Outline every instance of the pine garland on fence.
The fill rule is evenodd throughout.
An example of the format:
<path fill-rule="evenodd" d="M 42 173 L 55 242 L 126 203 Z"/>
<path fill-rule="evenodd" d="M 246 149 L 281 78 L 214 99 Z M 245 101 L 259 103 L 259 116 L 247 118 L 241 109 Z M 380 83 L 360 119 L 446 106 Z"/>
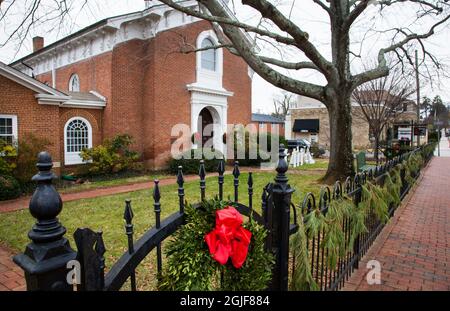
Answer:
<path fill-rule="evenodd" d="M 317 291 L 320 289 L 312 276 L 307 244 L 308 240 L 303 222 L 303 219 L 300 219 L 298 231 L 294 234 L 290 240 L 290 247 L 293 251 L 293 254 L 295 263 L 293 268 L 294 270 L 292 278 L 290 285 L 290 290 L 303 291 Z"/>
<path fill-rule="evenodd" d="M 291 247 L 295 260 L 294 272 L 290 285 L 291 290 L 320 290 L 311 273 L 311 262 L 308 251 L 308 240 L 318 236 L 319 232 L 324 234 L 319 246 L 328 254 L 326 264 L 331 269 L 336 268 L 338 260 L 353 250 L 354 243 L 359 235 L 368 232 L 365 222 L 366 217 L 371 211 L 380 222 L 385 223 L 389 220 L 389 208 L 401 204 L 400 193 L 402 185 L 401 170 L 405 169 L 405 181 L 412 185 L 415 181 L 416 176 L 424 162 L 424 157 L 435 149 L 409 155 L 408 159 L 394 168 L 384 176 L 384 181 L 382 186 L 368 180 L 362 187 L 362 198 L 357 207 L 351 198 L 346 195 L 330 201 L 327 211 L 325 215 L 317 208 L 307 213 L 302 220 L 299 224 L 299 230 L 291 237 Z M 347 244 L 345 242 L 345 235 L 342 225 L 345 218 L 350 226 L 350 236 Z"/>

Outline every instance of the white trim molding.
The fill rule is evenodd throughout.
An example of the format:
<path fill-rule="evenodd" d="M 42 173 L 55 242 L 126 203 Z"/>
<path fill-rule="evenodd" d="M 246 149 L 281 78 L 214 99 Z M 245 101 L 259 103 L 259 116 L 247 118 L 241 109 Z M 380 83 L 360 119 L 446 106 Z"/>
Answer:
<path fill-rule="evenodd" d="M 223 66 L 223 49 L 214 49 L 215 55 L 215 70 L 209 70 L 202 67 L 202 55 L 203 51 L 196 52 L 196 80 L 198 84 L 212 88 L 222 88 Z M 204 40 L 209 39 L 215 45 L 219 45 L 219 41 L 214 31 L 212 30 L 205 30 L 198 35 L 196 43 L 197 48 L 200 49 Z"/>
<path fill-rule="evenodd" d="M 0 63 L 0 75 L 4 76 L 9 79 L 17 83 L 38 93 L 43 93 L 63 97 L 67 95 L 55 89 L 19 71 L 1 62 Z"/>
<path fill-rule="evenodd" d="M 155 37 L 157 33 L 170 29 L 190 24 L 201 20 L 197 18 L 187 15 L 157 1 L 153 1 L 151 6 L 141 11 L 108 18 L 87 27 L 71 35 L 51 44 L 39 51 L 26 56 L 12 63 L 11 66 L 29 75 L 33 74 L 38 75 L 75 63 L 85 60 L 97 55 L 112 51 L 116 45 L 130 40 L 137 39 L 145 40 Z M 184 6 L 193 8 L 198 6 L 197 1 L 191 0 L 186 0 L 179 3 Z M 25 62 L 31 69 L 24 65 Z"/>
<path fill-rule="evenodd" d="M 78 75 L 79 74 L 73 73 L 75 74 L 72 74 L 69 80 L 69 83 L 68 88 L 69 92 L 80 92 L 80 79 Z"/>
<path fill-rule="evenodd" d="M 80 155 L 80 152 L 71 152 L 67 151 L 67 128 L 68 126 L 72 121 L 79 120 L 86 124 L 88 131 L 88 148 L 92 148 L 92 127 L 89 121 L 86 119 L 82 117 L 78 116 L 70 118 L 65 124 L 64 129 L 64 161 L 65 165 L 71 165 L 84 164 L 87 162 L 84 162 Z"/>
<path fill-rule="evenodd" d="M 0 118 L 11 119 L 12 121 L 12 134 L 11 134 L 13 138 L 13 145 L 16 146 L 18 142 L 18 122 L 17 115 L 5 114 L 0 114 Z M 0 136 L 0 140 L 1 138 L 3 136 Z"/>

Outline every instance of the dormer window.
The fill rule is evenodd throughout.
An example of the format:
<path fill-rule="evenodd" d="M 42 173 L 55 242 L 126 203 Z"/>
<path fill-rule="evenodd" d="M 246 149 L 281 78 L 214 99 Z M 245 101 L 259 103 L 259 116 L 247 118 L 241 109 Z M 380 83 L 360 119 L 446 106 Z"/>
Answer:
<path fill-rule="evenodd" d="M 217 61 L 216 50 L 213 48 L 205 50 L 201 51 L 201 68 L 204 69 L 212 71 L 216 71 L 216 59 Z M 211 39 L 207 38 L 202 41 L 201 48 L 204 49 L 210 47 L 214 47 L 215 46 Z"/>
<path fill-rule="evenodd" d="M 80 82 L 79 78 L 77 74 L 73 74 L 70 79 L 69 82 L 69 91 L 72 92 L 80 92 Z"/>

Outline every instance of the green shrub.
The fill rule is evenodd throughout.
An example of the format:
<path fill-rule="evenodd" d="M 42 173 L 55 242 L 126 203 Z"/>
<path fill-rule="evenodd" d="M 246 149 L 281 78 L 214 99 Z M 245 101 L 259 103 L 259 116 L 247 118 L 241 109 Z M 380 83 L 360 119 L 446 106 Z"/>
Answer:
<path fill-rule="evenodd" d="M 428 134 L 428 142 L 438 142 L 439 140 L 439 135 L 438 131 L 434 130 L 430 130 Z"/>
<path fill-rule="evenodd" d="M 257 166 L 264 162 L 270 162 L 270 154 L 272 151 L 272 137 L 279 142 L 279 145 L 283 144 L 287 147 L 287 142 L 283 136 L 276 136 L 270 133 L 254 134 L 250 134 L 247 130 L 245 133 L 245 157 L 243 160 L 238 153 L 238 146 L 240 149 L 244 142 L 241 138 L 237 136 L 237 132 L 235 130 L 234 135 L 234 147 L 233 151 L 234 159 L 238 160 L 240 166 Z M 250 160 L 250 148 L 257 148 L 256 158 Z M 262 141 L 266 141 L 267 150 L 261 150 L 260 146 Z M 276 150 L 276 154 L 278 154 L 278 150 Z M 250 135 L 257 135 L 253 136 Z M 277 160 L 278 158 L 274 159 Z"/>
<path fill-rule="evenodd" d="M 315 142 L 311 144 L 310 151 L 313 155 L 315 157 L 320 157 L 325 154 L 325 149 L 319 146 L 320 145 L 316 142 Z"/>
<path fill-rule="evenodd" d="M 182 153 L 180 159 L 175 159 L 173 158 L 168 161 L 168 169 L 171 174 L 176 174 L 178 171 L 178 166 L 183 166 L 183 174 L 198 174 L 200 165 L 200 160 L 203 159 L 205 166 L 205 171 L 210 172 L 216 172 L 218 167 L 219 161 L 223 158 L 223 154 L 217 150 L 211 149 L 207 149 L 209 150 L 198 148 L 200 149 L 192 149 Z"/>
<path fill-rule="evenodd" d="M 21 194 L 21 188 L 19 183 L 14 177 L 5 175 L 0 175 L 0 201 L 3 200 L 7 200 L 14 199 L 20 196 Z"/>
<path fill-rule="evenodd" d="M 7 145 L 5 141 L 1 140 L 0 141 L 0 175 L 12 175 L 14 169 L 16 168 L 17 152 L 16 148 L 10 145 Z"/>
<path fill-rule="evenodd" d="M 115 173 L 136 168 L 136 161 L 141 157 L 138 153 L 129 149 L 129 148 L 133 142 L 132 136 L 125 134 L 117 135 L 111 139 L 105 139 L 102 145 L 87 149 L 82 149 L 81 156 L 84 161 L 90 162 L 87 167 L 90 174 L 94 175 Z"/>
<path fill-rule="evenodd" d="M 42 151 L 48 151 L 48 148 L 52 145 L 50 141 L 44 138 L 38 137 L 31 133 L 27 133 L 23 138 L 19 140 L 17 156 L 16 162 L 16 166 L 13 171 L 13 174 L 18 181 L 22 184 L 29 183 L 31 179 L 37 172 L 36 166 L 37 158 L 38 153 Z"/>

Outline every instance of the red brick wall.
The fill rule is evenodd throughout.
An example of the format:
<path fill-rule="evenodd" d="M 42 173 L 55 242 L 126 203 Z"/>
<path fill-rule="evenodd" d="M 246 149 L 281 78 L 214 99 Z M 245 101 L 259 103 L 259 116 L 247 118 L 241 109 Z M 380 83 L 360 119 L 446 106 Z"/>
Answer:
<path fill-rule="evenodd" d="M 154 78 L 153 113 L 154 118 L 153 127 L 153 165 L 156 167 L 164 166 L 165 162 L 170 158 L 171 136 L 171 130 L 174 125 L 180 123 L 190 125 L 191 121 L 190 113 L 191 113 L 190 105 L 191 93 L 186 89 L 186 85 L 195 82 L 196 78 L 196 57 L 195 53 L 187 54 L 182 54 L 178 52 L 180 47 L 180 35 L 184 36 L 187 42 L 195 44 L 198 34 L 209 27 L 207 23 L 199 22 L 186 27 L 180 27 L 173 30 L 160 33 L 157 37 L 153 39 L 153 53 L 154 58 L 153 65 Z"/>
<path fill-rule="evenodd" d="M 147 159 L 151 159 L 150 165 L 158 167 L 164 166 L 170 155 L 171 139 L 171 129 L 174 124 L 183 123 L 190 126 L 191 120 L 191 112 L 190 105 L 191 95 L 185 86 L 196 81 L 196 53 L 184 54 L 179 53 L 181 36 L 188 42 L 195 46 L 198 35 L 204 30 L 211 29 L 209 22 L 201 21 L 188 26 L 180 27 L 160 33 L 156 38 L 152 39 L 148 47 L 148 55 L 146 69 L 144 84 L 146 89 L 144 93 L 145 133 L 153 133 L 145 137 L 145 154 Z M 224 50 L 223 74 L 223 87 L 229 91 L 234 92 L 234 96 L 228 98 L 228 123 L 240 123 L 246 125 L 251 121 L 251 80 L 248 75 L 247 64 L 241 59 Z"/>
<path fill-rule="evenodd" d="M 112 53 L 109 52 L 98 55 L 97 55 L 82 61 L 62 67 L 56 69 L 56 88 L 64 92 L 68 91 L 70 77 L 74 74 L 78 75 L 80 79 L 80 92 L 88 92 L 92 90 L 96 91 L 108 98 L 110 97 L 111 83 L 111 67 Z M 52 86 L 52 75 L 50 71 L 36 76 L 36 79 L 42 82 L 49 82 L 49 85 Z"/>
<path fill-rule="evenodd" d="M 34 97 L 35 92 L 7 78 L 0 76 L 0 114 L 8 114 L 17 115 L 18 131 L 18 136 L 19 142 L 28 133 L 32 133 L 38 137 L 47 138 L 52 144 L 47 151 L 51 153 L 54 162 L 61 162 L 60 149 L 60 140 L 58 139 L 61 135 L 58 125 L 59 116 L 58 111 L 58 107 L 47 105 L 40 105 Z"/>
<path fill-rule="evenodd" d="M 119 45 L 114 48 L 112 57 L 111 94 L 111 100 L 109 104 L 109 109 L 105 111 L 104 115 L 105 129 L 105 137 L 126 133 L 132 135 L 135 142 L 132 148 L 141 153 L 143 152 L 143 137 L 146 133 L 143 129 L 143 109 L 142 105 L 143 99 L 143 82 L 144 68 L 143 63 L 146 56 L 146 50 L 144 41 L 140 40 L 131 40 Z"/>
<path fill-rule="evenodd" d="M 67 92 L 70 76 L 76 72 L 80 78 L 80 89 L 83 93 L 94 89 L 107 98 L 107 104 L 103 112 L 92 112 L 99 125 L 99 137 L 106 138 L 116 134 L 127 133 L 133 136 L 135 140 L 133 148 L 142 153 L 144 159 L 149 166 L 162 167 L 170 156 L 171 130 L 173 125 L 179 123 L 190 125 L 190 94 L 185 86 L 196 81 L 196 53 L 186 54 L 179 53 L 181 36 L 194 45 L 199 33 L 212 27 L 208 22 L 203 21 L 162 32 L 150 40 L 131 40 L 116 46 L 112 51 L 56 70 L 56 88 Z M 228 98 L 228 122 L 247 124 L 251 119 L 251 80 L 248 75 L 247 66 L 244 61 L 224 50 L 224 64 L 223 87 L 235 94 Z M 51 73 L 39 75 L 38 80 L 51 82 Z M 60 119 L 61 127 L 64 127 L 65 121 Z"/>
<path fill-rule="evenodd" d="M 233 96 L 228 98 L 228 123 L 241 124 L 246 125 L 251 122 L 251 93 L 252 81 L 248 74 L 248 66 L 243 59 L 231 54 L 228 50 L 224 49 L 223 73 L 223 87 L 229 91 L 234 92 Z"/>

